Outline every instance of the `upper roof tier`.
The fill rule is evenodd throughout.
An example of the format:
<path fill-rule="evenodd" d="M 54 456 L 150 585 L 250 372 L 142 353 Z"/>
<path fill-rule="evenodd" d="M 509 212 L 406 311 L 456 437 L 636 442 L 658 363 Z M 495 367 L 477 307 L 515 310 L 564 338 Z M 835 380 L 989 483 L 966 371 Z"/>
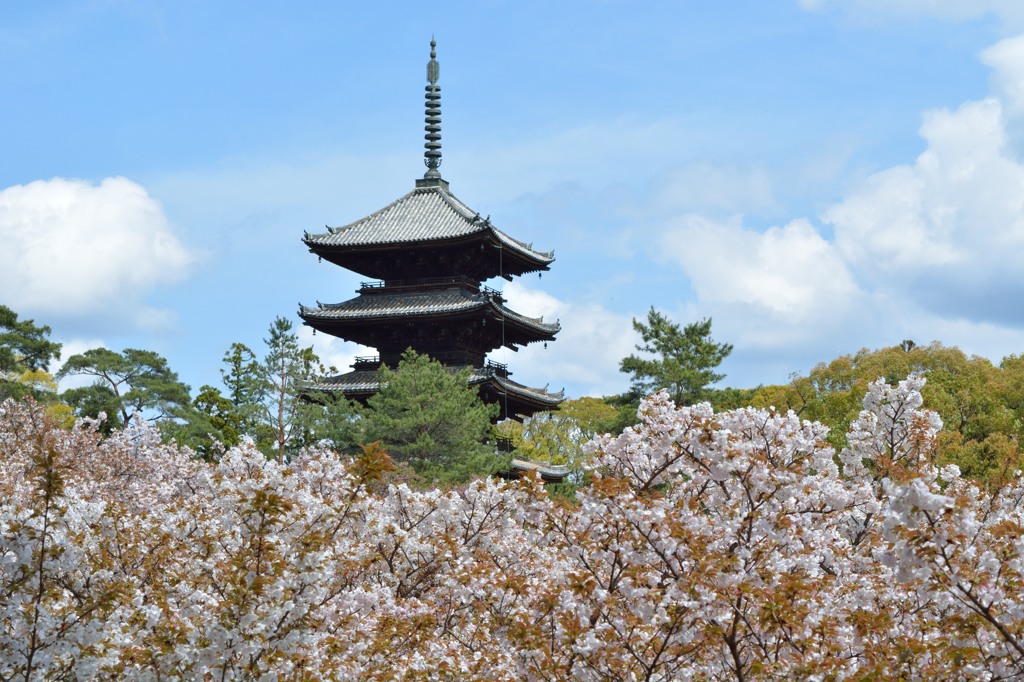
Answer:
<path fill-rule="evenodd" d="M 345 226 L 330 228 L 325 233 L 305 235 L 303 241 L 313 253 L 331 262 L 368 277 L 384 280 L 449 276 L 455 273 L 468 276 L 481 282 L 499 275 L 507 279 L 530 272 L 547 270 L 554 259 L 554 253 L 534 250 L 531 245 L 515 240 L 493 226 L 488 217 L 482 217 L 451 194 L 444 179 L 419 180 L 414 190 L 370 215 Z"/>

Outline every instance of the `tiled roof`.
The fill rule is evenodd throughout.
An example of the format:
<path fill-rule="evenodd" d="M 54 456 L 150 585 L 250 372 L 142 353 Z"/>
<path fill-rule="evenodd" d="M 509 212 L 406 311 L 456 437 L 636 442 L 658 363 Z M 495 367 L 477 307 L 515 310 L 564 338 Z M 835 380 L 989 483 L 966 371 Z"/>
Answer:
<path fill-rule="evenodd" d="M 324 377 L 307 385 L 308 389 L 314 391 L 342 391 L 348 393 L 375 393 L 379 387 L 378 374 L 377 370 L 358 370 L 342 374 Z"/>
<path fill-rule="evenodd" d="M 508 394 L 516 394 L 537 401 L 555 406 L 564 400 L 564 390 L 556 393 L 551 392 L 544 388 L 534 388 L 525 386 L 489 371 L 485 368 L 475 368 L 469 382 L 470 385 L 479 385 L 492 381 Z"/>
<path fill-rule="evenodd" d="M 485 368 L 474 368 L 468 383 L 471 386 L 484 384 L 493 381 L 497 387 L 511 395 L 518 395 L 528 399 L 556 407 L 564 398 L 564 390 L 557 393 L 550 392 L 545 388 L 536 388 L 528 387 L 500 376 Z M 343 374 L 325 377 L 308 385 L 308 390 L 335 391 L 342 391 L 346 393 L 374 393 L 379 389 L 378 374 L 377 370 L 358 370 Z M 450 368 L 454 372 L 462 368 Z"/>
<path fill-rule="evenodd" d="M 320 304 L 315 308 L 303 306 L 301 315 L 322 319 L 356 319 L 463 312 L 482 307 L 486 304 L 483 296 L 478 296 L 464 290 L 454 289 L 448 289 L 437 291 L 364 295 L 336 304 Z"/>
<path fill-rule="evenodd" d="M 536 471 L 543 479 L 555 479 L 560 481 L 566 477 L 571 473 L 571 468 L 567 465 L 554 465 L 547 462 L 541 462 L 517 458 L 513 458 L 510 468 L 519 473 L 523 473 L 531 471 Z"/>
<path fill-rule="evenodd" d="M 362 219 L 341 227 L 328 228 L 328 233 L 307 234 L 304 240 L 310 247 L 352 247 L 435 241 L 455 239 L 483 232 L 489 232 L 506 247 L 547 265 L 555 259 L 553 253 L 533 250 L 532 245 L 515 240 L 494 227 L 490 222 L 464 204 L 442 186 L 419 187 L 385 207 Z"/>
<path fill-rule="evenodd" d="M 462 289 L 445 289 L 430 291 L 409 291 L 386 294 L 364 294 L 339 304 L 320 304 L 316 307 L 301 306 L 299 313 L 303 319 L 342 320 L 383 319 L 399 317 L 460 313 L 490 307 L 496 315 L 542 332 L 553 334 L 561 330 L 558 323 L 545 323 L 542 318 L 533 318 L 519 314 L 502 305 L 495 297 L 484 292 L 475 293 Z"/>

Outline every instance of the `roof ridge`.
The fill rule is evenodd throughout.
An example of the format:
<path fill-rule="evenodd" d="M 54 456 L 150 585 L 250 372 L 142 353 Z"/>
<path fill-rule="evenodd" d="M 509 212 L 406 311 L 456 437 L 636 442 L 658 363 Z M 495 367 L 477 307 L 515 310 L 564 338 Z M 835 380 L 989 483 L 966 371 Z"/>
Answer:
<path fill-rule="evenodd" d="M 474 211 L 457 197 L 449 190 L 443 188 L 436 188 L 441 196 L 442 200 L 465 219 L 475 225 L 479 219 L 479 213 Z M 489 220 L 485 220 L 481 225 L 483 229 L 490 225 Z"/>

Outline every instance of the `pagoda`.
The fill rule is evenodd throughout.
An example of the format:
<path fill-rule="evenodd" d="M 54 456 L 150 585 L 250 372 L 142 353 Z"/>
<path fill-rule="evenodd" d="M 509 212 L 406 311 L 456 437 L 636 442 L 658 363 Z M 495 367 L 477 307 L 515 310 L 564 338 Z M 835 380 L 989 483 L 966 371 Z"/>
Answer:
<path fill-rule="evenodd" d="M 497 276 L 512 282 L 513 277 L 548 270 L 554 253 L 540 251 L 505 234 L 449 192 L 449 183 L 441 178 L 441 114 L 436 43 L 433 39 L 427 68 L 425 157 L 426 173 L 413 190 L 382 209 L 352 223 L 317 234 L 306 233 L 303 240 L 312 254 L 372 280 L 362 283 L 355 297 L 340 303 L 300 306 L 299 314 L 305 324 L 320 332 L 377 349 L 377 357 L 357 358 L 350 372 L 321 379 L 312 389 L 343 393 L 347 398 L 364 402 L 378 390 L 378 371 L 383 364 L 394 369 L 408 347 L 453 369 L 471 368 L 469 383 L 478 387 L 481 399 L 501 405 L 499 419 L 521 419 L 534 413 L 557 408 L 564 395 L 512 382 L 507 366 L 487 360 L 487 353 L 503 346 L 514 351 L 529 344 L 554 340 L 560 324 L 511 311 L 501 293 L 482 284 Z"/>

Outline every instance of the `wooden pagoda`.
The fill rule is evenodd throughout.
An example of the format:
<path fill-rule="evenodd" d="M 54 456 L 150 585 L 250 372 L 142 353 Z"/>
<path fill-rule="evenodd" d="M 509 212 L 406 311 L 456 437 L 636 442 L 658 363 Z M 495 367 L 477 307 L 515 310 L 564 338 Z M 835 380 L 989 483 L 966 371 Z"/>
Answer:
<path fill-rule="evenodd" d="M 325 378 L 312 388 L 333 392 L 341 391 L 346 397 L 364 402 L 378 390 L 378 371 L 382 364 L 394 368 L 408 347 L 454 369 L 471 368 L 470 384 L 478 386 L 481 399 L 501 405 L 499 419 L 523 417 L 557 407 L 564 396 L 544 389 L 528 387 L 512 381 L 507 366 L 487 360 L 487 353 L 503 346 L 514 350 L 531 343 L 552 341 L 559 330 L 558 323 L 522 315 L 508 308 L 501 293 L 482 284 L 495 276 L 511 281 L 515 276 L 548 270 L 555 257 L 508 236 L 449 192 L 449 183 L 441 178 L 440 91 L 435 43 L 432 39 L 426 90 L 425 174 L 412 191 L 374 213 L 352 223 L 317 234 L 306 233 L 303 240 L 312 254 L 373 280 L 362 284 L 355 297 L 340 303 L 300 306 L 299 317 L 315 330 L 377 349 L 377 357 L 358 358 L 350 372 Z"/>

